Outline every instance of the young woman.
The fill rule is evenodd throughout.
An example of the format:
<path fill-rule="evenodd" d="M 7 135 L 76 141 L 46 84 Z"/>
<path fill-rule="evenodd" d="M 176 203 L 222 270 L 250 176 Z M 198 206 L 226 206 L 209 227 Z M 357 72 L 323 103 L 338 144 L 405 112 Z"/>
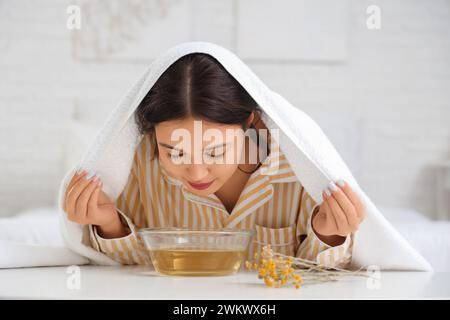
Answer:
<path fill-rule="evenodd" d="M 183 56 L 165 71 L 142 101 L 135 112 L 135 120 L 143 138 L 135 151 L 133 163 L 126 186 L 114 203 L 103 191 L 100 178 L 93 173 L 80 170 L 73 177 L 66 191 L 64 207 L 70 221 L 89 226 L 91 247 L 124 264 L 150 264 L 148 256 L 136 231 L 145 227 L 167 227 L 255 229 L 255 237 L 248 250 L 248 260 L 266 244 L 271 244 L 275 251 L 316 261 L 323 264 L 344 268 L 350 263 L 353 235 L 364 218 L 363 206 L 357 196 L 344 181 L 332 182 L 323 193 L 323 203 L 319 205 L 311 198 L 295 175 L 282 151 L 269 135 L 266 139 L 245 139 L 247 130 L 267 130 L 261 118 L 261 109 L 248 93 L 213 57 L 206 54 L 195 53 Z M 179 143 L 174 137 L 184 132 L 195 139 L 199 122 L 202 129 L 224 137 L 220 143 Z M 257 157 L 251 157 L 251 151 L 257 150 Z M 226 135 L 230 130 L 239 134 Z"/>

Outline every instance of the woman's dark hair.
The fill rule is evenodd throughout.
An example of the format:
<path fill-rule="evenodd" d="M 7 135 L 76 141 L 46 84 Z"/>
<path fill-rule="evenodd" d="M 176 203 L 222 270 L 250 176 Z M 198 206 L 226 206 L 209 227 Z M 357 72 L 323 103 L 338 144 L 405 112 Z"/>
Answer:
<path fill-rule="evenodd" d="M 211 55 L 200 53 L 192 53 L 182 57 L 172 64 L 160 77 L 138 106 L 134 116 L 140 134 L 149 134 L 151 139 L 155 139 L 154 130 L 155 125 L 161 122 L 186 118 L 190 116 L 211 122 L 226 124 L 240 124 L 245 130 L 245 123 L 252 112 L 261 113 L 260 107 L 234 77 L 230 75 L 220 63 Z M 153 144 L 155 148 L 153 155 L 157 153 L 156 143 Z"/>

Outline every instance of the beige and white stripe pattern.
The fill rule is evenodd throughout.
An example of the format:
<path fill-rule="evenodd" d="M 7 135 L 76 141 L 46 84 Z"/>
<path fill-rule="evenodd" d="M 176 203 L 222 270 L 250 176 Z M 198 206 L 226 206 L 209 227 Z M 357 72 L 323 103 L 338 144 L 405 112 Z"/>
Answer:
<path fill-rule="evenodd" d="M 231 213 L 227 211 L 218 197 L 213 194 L 205 197 L 198 196 L 185 189 L 181 182 L 169 176 L 165 170 L 160 166 L 157 157 L 150 161 L 152 146 L 146 135 L 136 149 L 133 164 L 128 181 L 123 191 L 116 201 L 116 205 L 125 225 L 131 230 L 129 235 L 119 239 L 105 239 L 99 236 L 95 227 L 90 225 L 90 236 L 92 247 L 123 264 L 152 264 L 144 248 L 143 243 L 136 231 L 140 228 L 153 227 L 185 227 L 189 228 L 202 227 L 216 229 L 226 228 L 255 230 L 255 235 L 247 251 L 247 259 L 252 260 L 255 252 L 259 252 L 264 244 L 271 244 L 272 248 L 278 252 L 311 260 L 330 266 L 347 267 L 351 260 L 351 253 L 353 241 L 353 234 L 349 235 L 343 244 L 333 248 L 322 242 L 315 234 L 311 227 L 311 214 L 318 206 L 299 182 L 284 155 L 274 141 L 270 142 L 271 147 L 269 155 L 258 170 L 251 175 Z"/>

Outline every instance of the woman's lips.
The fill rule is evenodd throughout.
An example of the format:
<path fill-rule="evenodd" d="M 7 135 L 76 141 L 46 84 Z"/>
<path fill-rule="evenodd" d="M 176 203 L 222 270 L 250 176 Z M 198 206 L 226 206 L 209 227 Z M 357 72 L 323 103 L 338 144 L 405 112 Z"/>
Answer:
<path fill-rule="evenodd" d="M 208 188 L 214 181 L 215 180 L 205 183 L 198 183 L 188 182 L 192 187 L 199 190 L 203 190 Z"/>

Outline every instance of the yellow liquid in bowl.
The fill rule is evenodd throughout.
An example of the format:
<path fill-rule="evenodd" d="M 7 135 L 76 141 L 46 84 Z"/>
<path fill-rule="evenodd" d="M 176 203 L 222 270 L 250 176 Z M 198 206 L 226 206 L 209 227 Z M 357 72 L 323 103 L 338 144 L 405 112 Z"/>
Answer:
<path fill-rule="evenodd" d="M 157 271 L 163 274 L 170 275 L 195 276 L 216 276 L 232 274 L 238 271 L 245 255 L 245 251 L 229 250 L 221 250 L 207 249 L 203 250 L 197 249 L 159 249 L 157 250 L 150 250 L 150 254 L 152 258 L 153 265 Z"/>

